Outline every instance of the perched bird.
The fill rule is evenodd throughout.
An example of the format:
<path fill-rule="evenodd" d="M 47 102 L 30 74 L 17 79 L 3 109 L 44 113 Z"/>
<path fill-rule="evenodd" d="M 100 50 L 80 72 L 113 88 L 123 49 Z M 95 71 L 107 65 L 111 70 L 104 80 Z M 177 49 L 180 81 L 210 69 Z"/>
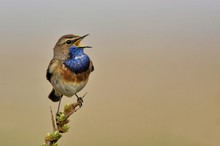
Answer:
<path fill-rule="evenodd" d="M 75 94 L 79 102 L 81 107 L 83 101 L 81 97 L 79 97 L 76 93 L 83 89 L 87 83 L 90 74 L 94 69 L 94 68 L 93 64 L 88 55 L 84 53 L 84 48 L 92 48 L 89 46 L 81 46 L 80 44 L 81 40 L 85 38 L 89 34 L 82 36 L 75 35 L 71 34 L 69 34 L 61 37 L 57 42 L 53 50 L 54 50 L 54 54 L 52 60 L 51 60 L 47 70 L 46 77 L 48 81 L 52 84 L 53 88 L 51 92 L 48 97 L 54 102 L 58 102 L 59 100 L 58 109 L 58 113 L 59 111 L 60 103 L 63 95 L 68 96 L 66 97 L 71 97 Z"/>

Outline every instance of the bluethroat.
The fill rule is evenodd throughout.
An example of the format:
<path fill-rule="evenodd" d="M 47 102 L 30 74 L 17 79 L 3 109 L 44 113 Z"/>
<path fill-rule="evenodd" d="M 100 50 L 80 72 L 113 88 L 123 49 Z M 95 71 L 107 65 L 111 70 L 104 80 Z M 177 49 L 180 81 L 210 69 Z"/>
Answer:
<path fill-rule="evenodd" d="M 80 106 L 82 106 L 82 102 L 83 102 L 82 98 L 77 95 L 77 91 L 78 92 L 84 88 L 88 81 L 90 73 L 94 70 L 94 68 L 93 64 L 88 55 L 84 53 L 84 48 L 92 48 L 89 46 L 84 46 L 80 45 L 80 42 L 89 34 L 82 36 L 80 36 L 72 34 L 68 34 L 61 37 L 57 42 L 53 50 L 54 54 L 52 60 L 51 60 L 47 70 L 46 77 L 48 81 L 52 84 L 53 88 L 51 92 L 48 97 L 54 102 L 58 102 L 59 100 L 58 109 L 58 113 L 62 97 L 64 95 L 68 97 L 72 97 L 74 95 L 76 96 Z"/>

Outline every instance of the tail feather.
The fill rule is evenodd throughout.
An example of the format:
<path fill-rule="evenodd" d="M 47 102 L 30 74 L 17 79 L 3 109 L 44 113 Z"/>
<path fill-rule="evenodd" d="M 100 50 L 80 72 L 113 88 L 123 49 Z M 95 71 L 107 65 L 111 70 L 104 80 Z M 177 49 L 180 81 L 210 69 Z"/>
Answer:
<path fill-rule="evenodd" d="M 48 98 L 52 100 L 53 102 L 57 102 L 61 100 L 60 99 L 62 98 L 62 95 L 58 94 L 56 93 L 58 92 L 55 92 L 54 88 L 49 95 Z"/>

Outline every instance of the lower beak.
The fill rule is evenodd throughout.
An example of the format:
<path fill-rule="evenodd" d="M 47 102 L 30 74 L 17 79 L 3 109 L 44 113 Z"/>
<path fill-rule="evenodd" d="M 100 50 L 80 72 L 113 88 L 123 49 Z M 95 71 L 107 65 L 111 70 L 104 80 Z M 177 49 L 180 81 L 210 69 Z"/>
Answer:
<path fill-rule="evenodd" d="M 78 46 L 78 48 L 83 48 L 81 49 L 86 48 L 93 48 L 90 46 Z"/>
<path fill-rule="evenodd" d="M 87 36 L 90 34 L 86 34 L 86 35 L 79 37 L 76 39 L 74 45 L 75 45 L 79 48 L 93 48 L 90 46 L 80 46 L 80 42 Z"/>

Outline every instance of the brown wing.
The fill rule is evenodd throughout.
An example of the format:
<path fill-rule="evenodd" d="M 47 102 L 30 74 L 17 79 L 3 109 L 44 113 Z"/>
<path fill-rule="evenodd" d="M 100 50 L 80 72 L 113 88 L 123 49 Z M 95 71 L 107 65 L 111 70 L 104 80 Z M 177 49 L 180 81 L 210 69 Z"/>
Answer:
<path fill-rule="evenodd" d="M 53 74 L 51 71 L 51 67 L 52 67 L 57 64 L 57 60 L 51 60 L 46 72 L 46 77 L 49 82 L 51 82 L 51 78 Z"/>
<path fill-rule="evenodd" d="M 49 82 L 51 82 L 52 73 L 49 72 L 49 67 L 46 72 L 46 77 Z"/>
<path fill-rule="evenodd" d="M 94 66 L 91 60 L 90 63 L 90 68 L 89 66 L 90 72 L 94 71 Z"/>

